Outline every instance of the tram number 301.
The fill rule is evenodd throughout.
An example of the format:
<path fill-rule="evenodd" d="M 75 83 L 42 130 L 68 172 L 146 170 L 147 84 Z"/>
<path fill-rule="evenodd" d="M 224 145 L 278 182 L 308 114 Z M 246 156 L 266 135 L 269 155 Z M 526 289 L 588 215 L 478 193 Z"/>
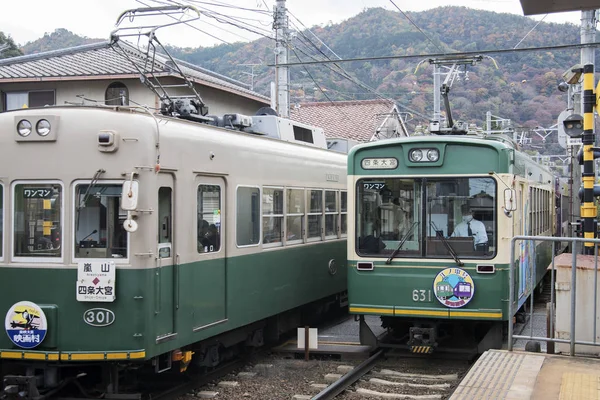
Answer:
<path fill-rule="evenodd" d="M 412 292 L 412 300 L 415 302 L 431 302 L 432 300 L 432 291 L 429 289 L 414 289 Z"/>
<path fill-rule="evenodd" d="M 99 327 L 107 326 L 112 324 L 115 320 L 115 314 L 110 310 L 102 308 L 93 308 L 85 311 L 83 317 L 85 323 L 92 326 Z"/>

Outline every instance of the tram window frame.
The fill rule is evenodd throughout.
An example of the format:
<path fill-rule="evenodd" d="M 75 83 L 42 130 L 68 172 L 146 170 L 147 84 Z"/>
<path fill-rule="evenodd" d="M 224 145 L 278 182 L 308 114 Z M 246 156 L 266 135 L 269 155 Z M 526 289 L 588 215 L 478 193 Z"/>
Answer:
<path fill-rule="evenodd" d="M 281 247 L 284 245 L 285 229 L 285 188 L 281 186 L 263 186 L 261 197 L 261 235 L 263 247 Z M 265 240 L 266 234 L 265 225 L 265 221 L 272 219 L 276 221 L 279 220 L 280 230 L 278 240 L 275 241 L 271 240 L 267 241 Z M 275 193 L 280 193 L 281 199 L 281 212 L 274 212 L 275 211 L 279 211 L 275 209 Z M 273 212 L 268 212 L 269 208 L 265 206 L 265 201 L 269 195 L 273 196 L 272 203 L 273 205 L 272 210 Z M 271 228 L 270 232 L 274 232 Z M 271 191 L 273 193 L 266 193 Z"/>
<path fill-rule="evenodd" d="M 71 258 L 76 262 L 87 261 L 110 260 L 118 264 L 128 264 L 130 259 L 131 243 L 131 234 L 126 231 L 122 233 L 125 234 L 126 253 L 126 257 L 114 257 L 110 256 L 104 257 L 78 257 L 76 251 L 77 251 L 76 240 L 77 229 L 76 225 L 77 221 L 77 187 L 83 185 L 90 185 L 92 181 L 90 180 L 79 180 L 72 183 L 72 207 L 72 222 L 71 231 L 72 235 L 70 239 L 72 244 Z M 96 182 L 96 186 L 118 186 L 122 191 L 123 180 L 108 180 Z M 121 195 L 116 197 L 119 206 L 118 211 L 123 213 L 124 218 L 128 215 L 120 208 L 120 199 Z M 117 220 L 123 219 L 117 216 Z"/>
<path fill-rule="evenodd" d="M 5 238 L 4 231 L 5 231 L 4 227 L 4 223 L 6 219 L 5 216 L 5 209 L 4 205 L 6 204 L 4 196 L 5 196 L 4 184 L 0 181 L 0 261 L 4 260 L 4 243 Z"/>
<path fill-rule="evenodd" d="M 222 195 L 222 185 L 214 184 L 201 183 L 197 185 L 196 194 L 196 211 L 197 219 L 196 233 L 197 252 L 200 254 L 212 254 L 220 252 L 222 247 L 222 224 L 223 220 Z M 217 206 L 218 213 L 215 215 L 214 208 L 208 212 L 205 211 L 200 197 L 201 193 L 218 193 Z M 205 238 L 210 242 L 210 234 L 211 226 L 213 226 L 216 231 L 216 235 L 212 235 L 212 238 L 216 238 L 215 245 L 212 250 L 207 246 L 201 246 L 202 240 L 201 238 Z M 210 188 L 218 188 L 218 192 L 212 191 L 201 191 L 201 187 Z M 201 221 L 207 222 L 206 232 L 202 232 L 201 229 L 205 229 L 201 225 Z M 212 224 L 208 222 L 207 218 L 212 215 Z"/>
<path fill-rule="evenodd" d="M 339 226 L 340 238 L 347 238 L 348 234 L 348 190 L 340 190 L 340 217 Z M 344 205 L 344 196 L 345 194 L 345 208 Z M 344 228 L 345 225 L 345 230 Z"/>
<path fill-rule="evenodd" d="M 340 219 L 340 208 L 339 191 L 326 189 L 324 191 L 324 208 L 325 212 L 324 223 L 323 227 L 325 240 L 337 239 L 339 236 L 340 227 L 339 229 Z M 334 211 L 327 211 L 328 207 L 327 198 L 328 193 L 333 193 L 334 199 Z M 328 235 L 327 225 L 328 217 L 332 217 L 334 226 L 333 227 L 334 234 Z"/>
<path fill-rule="evenodd" d="M 304 242 L 306 234 L 305 232 L 306 222 L 306 192 L 305 188 L 286 187 L 284 204 L 285 218 L 285 236 L 284 234 L 285 245 L 292 245 L 305 243 Z M 297 219 L 299 217 L 301 222 L 300 227 L 300 239 L 290 239 L 289 236 L 290 228 L 289 230 L 290 223 L 289 221 L 290 217 Z M 302 199 L 302 211 L 290 212 L 290 203 L 289 194 L 292 192 L 300 192 L 298 198 Z"/>
<path fill-rule="evenodd" d="M 64 250 L 64 243 L 65 203 L 64 199 L 65 189 L 63 182 L 58 180 L 41 180 L 29 181 L 20 180 L 12 182 L 11 187 L 12 198 L 11 203 L 11 210 L 13 221 L 11 228 L 11 253 L 13 262 L 51 263 L 56 264 L 63 263 L 65 255 Z M 39 187 L 43 185 L 59 185 L 59 206 L 58 215 L 60 219 L 58 233 L 61 243 L 59 256 L 55 257 L 25 256 L 21 255 L 17 256 L 15 250 L 15 240 L 17 236 L 15 226 L 21 219 L 24 225 L 24 213 L 22 219 L 16 216 L 17 209 L 16 200 L 16 192 L 17 186 L 26 185 L 32 187 Z"/>
<path fill-rule="evenodd" d="M 306 238 L 307 242 L 323 241 L 324 231 L 324 190 L 322 189 L 308 188 L 310 189 L 306 189 L 306 206 L 307 204 L 306 213 L 307 217 L 306 228 Z M 311 225 L 312 227 L 316 221 L 318 225 L 317 227 L 318 233 L 311 236 Z M 317 207 L 314 208 L 313 200 L 318 202 Z"/>
<path fill-rule="evenodd" d="M 236 246 L 239 248 L 258 246 L 261 242 L 261 219 L 262 221 L 261 212 L 261 189 L 259 186 L 243 185 L 236 186 L 236 202 L 235 206 L 236 214 Z M 240 243 L 240 239 L 245 239 L 245 237 L 240 238 L 240 234 L 244 231 L 243 227 L 249 222 L 240 218 L 240 206 L 241 204 L 240 199 L 241 189 L 250 189 L 250 221 L 251 231 L 247 232 L 249 233 L 250 243 Z M 255 196 L 254 190 L 258 191 L 254 200 L 251 196 Z M 252 241 L 252 236 L 256 236 L 255 241 Z M 257 210 L 253 209 L 257 206 Z"/>

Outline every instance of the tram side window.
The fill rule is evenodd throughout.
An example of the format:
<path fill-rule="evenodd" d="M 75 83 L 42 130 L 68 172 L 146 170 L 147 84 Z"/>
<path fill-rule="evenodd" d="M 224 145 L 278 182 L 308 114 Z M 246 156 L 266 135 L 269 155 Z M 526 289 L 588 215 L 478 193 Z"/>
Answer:
<path fill-rule="evenodd" d="M 238 246 L 254 245 L 259 243 L 260 235 L 260 202 L 259 198 L 260 194 L 258 188 L 250 187 L 238 187 L 237 192 L 237 201 L 236 236 Z"/>
<path fill-rule="evenodd" d="M 271 188 L 265 187 L 263 188 L 262 203 L 262 207 L 263 218 L 262 222 L 263 232 L 263 244 L 271 244 L 282 245 L 284 208 L 283 204 L 284 200 L 284 191 L 280 188 Z"/>
<path fill-rule="evenodd" d="M 61 237 L 62 223 L 61 219 L 62 187 L 58 184 L 30 183 L 32 184 L 17 184 L 14 188 L 14 226 L 14 257 L 61 258 Z"/>
<path fill-rule="evenodd" d="M 337 200 L 337 191 L 325 191 L 325 234 L 326 238 L 333 238 L 337 237 L 338 231 L 338 222 L 339 208 Z"/>
<path fill-rule="evenodd" d="M 308 222 L 308 239 L 317 240 L 321 239 L 322 235 L 323 217 L 323 190 L 308 190 L 307 192 L 309 205 Z"/>
<path fill-rule="evenodd" d="M 220 250 L 221 226 L 221 188 L 217 185 L 199 185 L 197 196 L 197 215 L 198 227 L 197 248 L 199 253 L 216 252 Z"/>
<path fill-rule="evenodd" d="M 346 236 L 347 234 L 347 203 L 348 205 L 347 196 L 347 192 L 345 191 L 341 191 L 340 194 L 340 229 L 342 237 Z"/>
<path fill-rule="evenodd" d="M 303 241 L 305 202 L 304 189 L 288 189 L 286 198 L 287 202 L 286 223 L 286 232 L 287 243 L 300 243 Z"/>
<path fill-rule="evenodd" d="M 75 191 L 75 227 L 74 242 L 75 258 L 127 258 L 128 235 L 123 226 L 127 213 L 120 208 L 120 201 L 122 186 L 118 184 L 77 184 Z"/>
<path fill-rule="evenodd" d="M 171 258 L 172 228 L 172 188 L 168 187 L 160 187 L 158 194 L 158 228 L 159 230 L 158 239 L 159 258 Z"/>

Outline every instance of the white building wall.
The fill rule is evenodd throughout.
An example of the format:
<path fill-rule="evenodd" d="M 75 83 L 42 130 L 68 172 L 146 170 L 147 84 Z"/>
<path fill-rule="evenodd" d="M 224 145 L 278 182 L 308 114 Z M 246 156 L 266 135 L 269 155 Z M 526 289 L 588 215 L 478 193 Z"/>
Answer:
<path fill-rule="evenodd" d="M 76 104 L 92 105 L 97 103 L 90 101 L 86 101 L 76 96 L 80 95 L 88 99 L 95 100 L 100 104 L 104 103 L 106 89 L 111 83 L 120 82 L 126 85 L 129 91 L 130 105 L 139 104 L 145 105 L 151 108 L 157 108 L 161 105 L 154 93 L 140 82 L 137 78 L 133 79 L 95 80 L 75 80 L 8 83 L 0 83 L 0 91 L 4 93 L 23 91 L 42 90 L 55 90 L 55 105 Z M 263 103 L 239 95 L 211 87 L 196 85 L 196 89 L 209 108 L 209 114 L 221 116 L 226 113 L 238 113 L 252 115 L 260 108 L 268 105 L 267 101 Z M 169 90 L 169 94 L 180 94 L 191 95 L 189 90 L 176 88 Z M 1 108 L 3 111 L 5 96 L 1 96 Z M 170 82 L 165 83 L 174 83 L 175 79 Z"/>

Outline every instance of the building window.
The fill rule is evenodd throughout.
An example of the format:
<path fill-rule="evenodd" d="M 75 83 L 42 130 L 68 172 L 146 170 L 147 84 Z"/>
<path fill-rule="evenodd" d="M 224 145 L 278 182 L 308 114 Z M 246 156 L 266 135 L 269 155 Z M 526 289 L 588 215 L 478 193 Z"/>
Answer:
<path fill-rule="evenodd" d="M 106 91 L 105 96 L 105 104 L 107 105 L 124 106 L 129 105 L 129 95 L 127 87 L 123 83 L 119 82 L 114 82 L 109 85 Z"/>
<path fill-rule="evenodd" d="M 260 233 L 260 192 L 258 188 L 252 187 L 238 187 L 237 192 L 237 219 L 236 230 L 237 246 L 255 245 L 259 243 Z"/>
<path fill-rule="evenodd" d="M 24 108 L 41 107 L 55 105 L 55 94 L 54 90 L 43 90 L 39 91 L 32 91 L 10 92 L 5 93 L 5 102 L 4 111 L 14 110 Z"/>
<path fill-rule="evenodd" d="M 197 212 L 198 230 L 197 247 L 199 253 L 203 253 L 216 252 L 220 250 L 221 222 L 222 220 L 221 209 L 221 187 L 217 185 L 199 185 L 197 195 Z"/>
<path fill-rule="evenodd" d="M 61 218 L 62 188 L 60 184 L 54 183 L 29 183 L 14 185 L 14 235 L 14 257 L 57 258 L 62 256 L 61 249 L 61 241 L 62 223 Z"/>

